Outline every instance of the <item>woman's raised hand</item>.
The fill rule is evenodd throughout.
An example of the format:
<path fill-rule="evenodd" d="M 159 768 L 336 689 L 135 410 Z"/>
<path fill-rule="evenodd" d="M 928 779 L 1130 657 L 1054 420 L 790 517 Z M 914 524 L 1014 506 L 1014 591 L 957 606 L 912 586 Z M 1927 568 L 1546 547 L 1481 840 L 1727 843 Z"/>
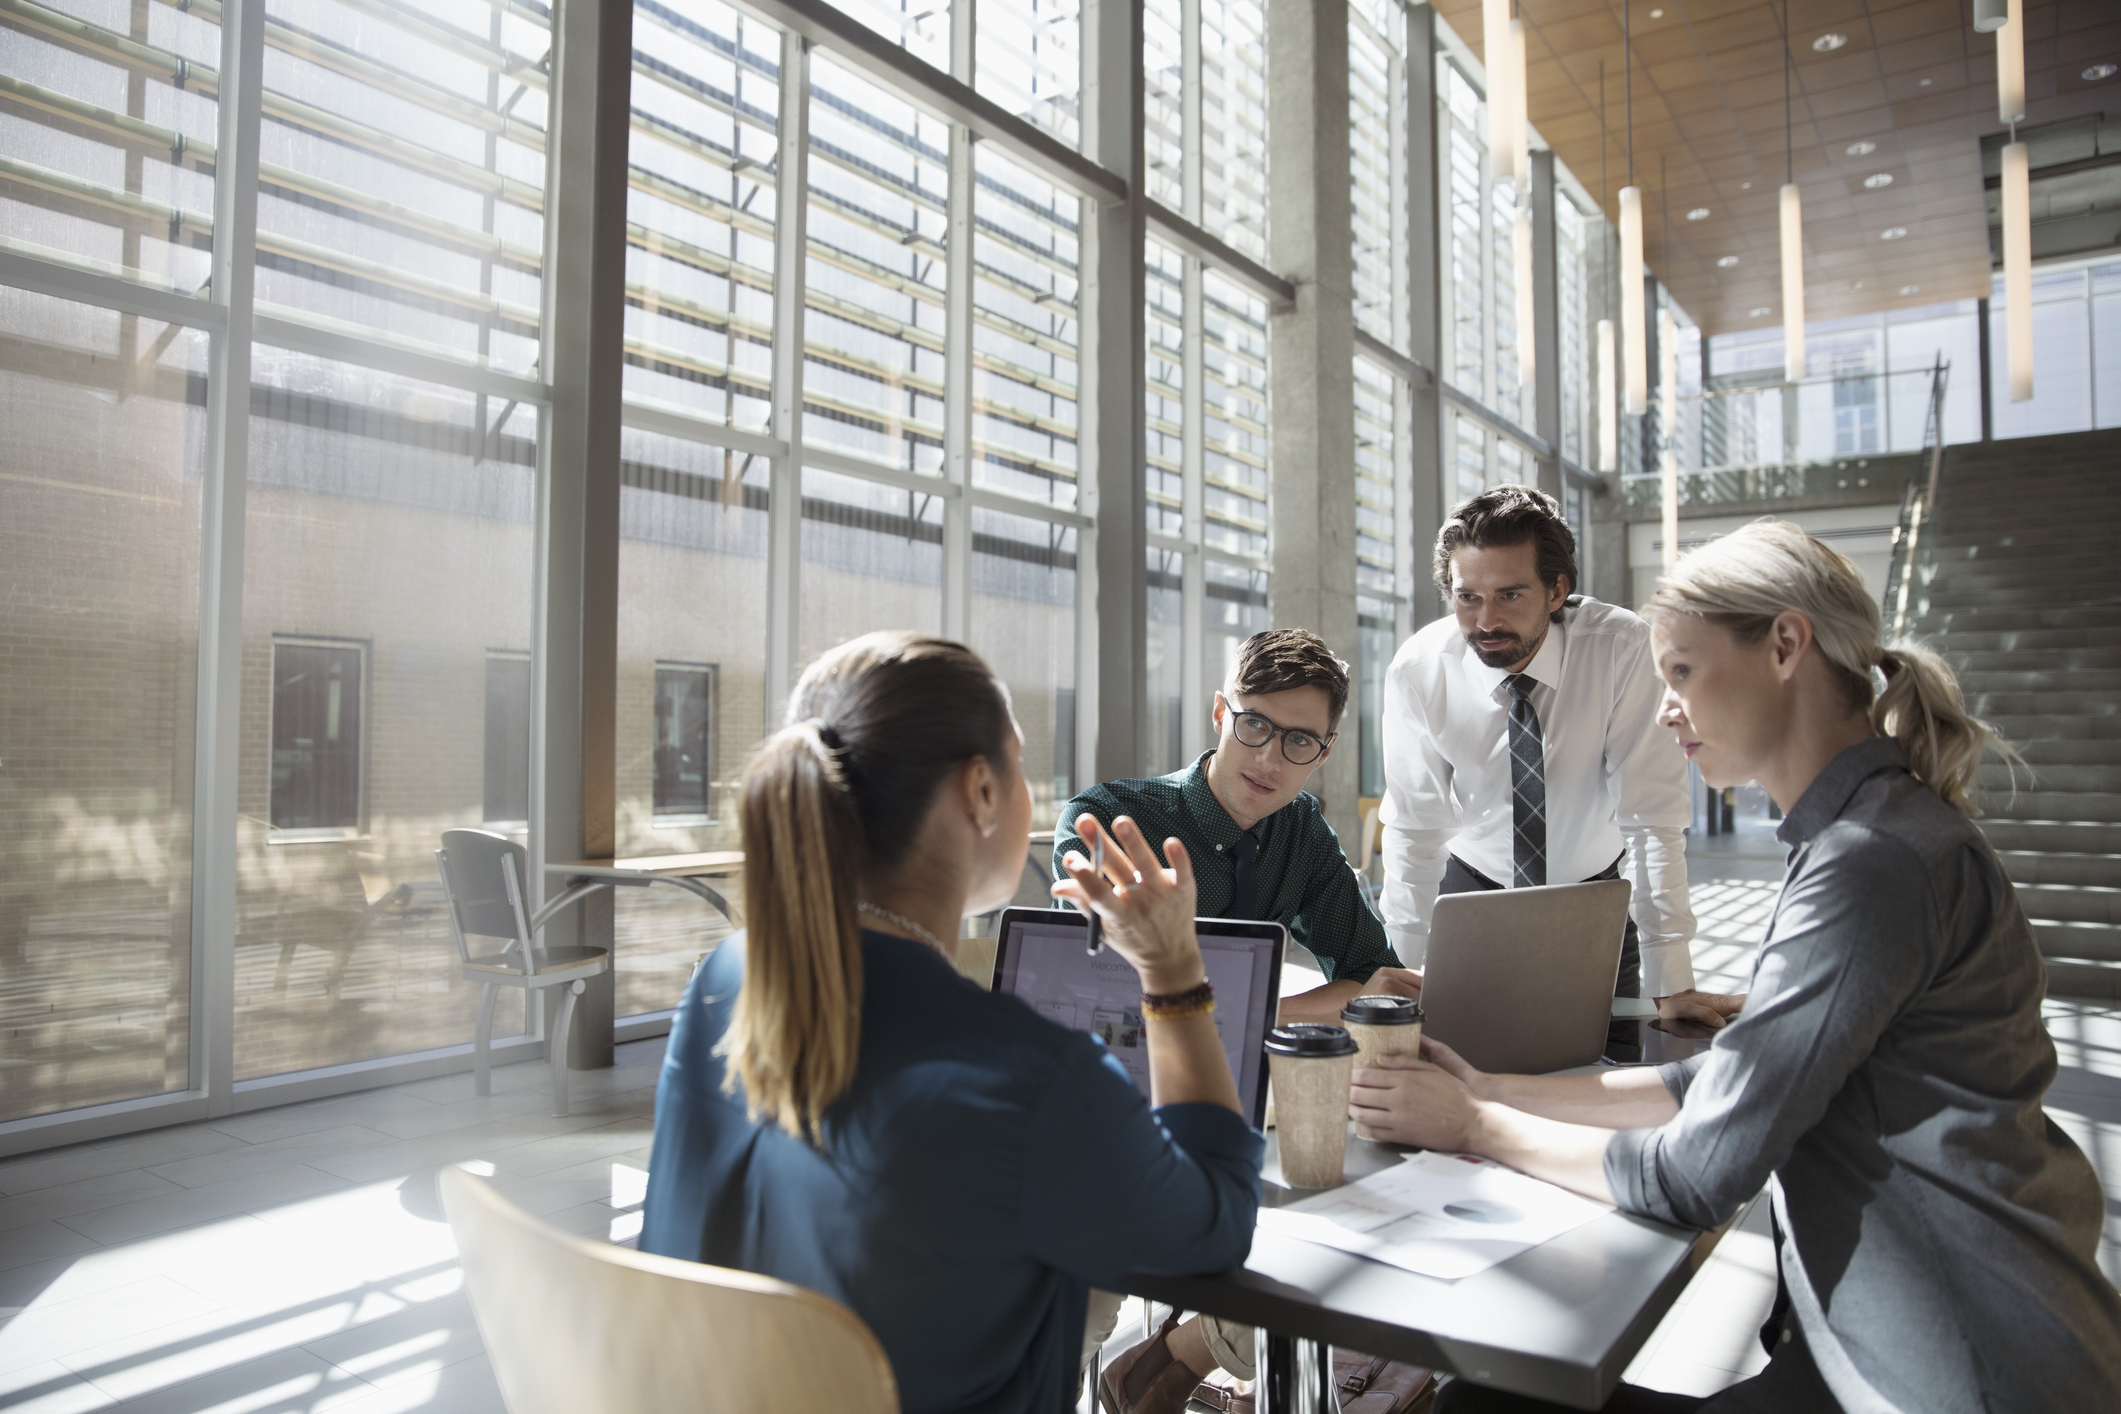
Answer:
<path fill-rule="evenodd" d="M 1076 828 L 1082 841 L 1094 854 L 1100 833 L 1107 841 L 1102 876 L 1092 866 L 1088 857 L 1071 852 L 1062 859 L 1070 877 L 1051 886 L 1052 895 L 1088 912 L 1093 908 L 1104 922 L 1104 939 L 1137 969 L 1146 993 L 1167 994 L 1189 990 L 1206 978 L 1194 928 L 1196 888 L 1187 853 L 1176 837 L 1166 840 L 1163 851 L 1170 867 L 1160 865 L 1145 836 L 1130 817 L 1119 816 L 1107 832 L 1087 813 L 1077 818 Z"/>

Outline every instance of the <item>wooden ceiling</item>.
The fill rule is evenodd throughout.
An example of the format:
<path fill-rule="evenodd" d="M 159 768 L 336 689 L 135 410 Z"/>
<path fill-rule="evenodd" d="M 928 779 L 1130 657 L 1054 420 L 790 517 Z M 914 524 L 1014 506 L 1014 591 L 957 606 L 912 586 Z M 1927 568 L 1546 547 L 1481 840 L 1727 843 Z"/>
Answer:
<path fill-rule="evenodd" d="M 1987 295 L 1991 269 L 1979 138 L 2004 127 L 1996 119 L 1994 36 L 1973 32 L 1968 0 L 1790 0 L 1790 162 L 1804 201 L 1807 317 L 1822 320 Z M 1756 0 L 1632 0 L 1634 173 L 1645 195 L 1647 263 L 1709 334 L 1757 328 L 1780 321 L 1778 189 L 1785 178 L 1783 5 Z M 1617 192 L 1627 181 L 1622 0 L 1517 0 L 1527 27 L 1529 111 L 1534 128 L 1617 222 Z M 2112 0 L 2025 0 L 2027 121 L 2034 124 L 2104 110 L 2121 111 L 2121 75 L 2087 83 L 2082 72 L 2101 62 L 2121 64 L 2121 5 Z M 1481 0 L 1437 0 L 1438 12 L 1477 54 L 1482 46 Z M 1600 65 L 1604 70 L 1604 175 L 1601 179 Z M 1831 34 L 1845 42 L 1814 47 Z"/>

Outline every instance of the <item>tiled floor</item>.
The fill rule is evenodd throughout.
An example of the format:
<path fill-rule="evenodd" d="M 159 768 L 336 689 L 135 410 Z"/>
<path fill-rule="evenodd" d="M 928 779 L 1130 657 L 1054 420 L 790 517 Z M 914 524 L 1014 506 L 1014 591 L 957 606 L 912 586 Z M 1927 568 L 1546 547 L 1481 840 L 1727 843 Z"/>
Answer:
<path fill-rule="evenodd" d="M 469 1075 L 434 1080 L 0 1162 L 0 1408 L 49 1413 L 117 1408 L 201 1414 L 205 1411 L 478 1414 L 501 1409 L 432 1186 L 437 1166 L 466 1161 L 489 1173 L 513 1200 L 567 1230 L 625 1241 L 639 1228 L 660 1041 L 622 1046 L 616 1068 L 574 1075 L 575 1114 L 550 1117 L 542 1065 L 522 1064 L 496 1071 L 493 1098 L 474 1100 Z M 1760 1364 L 1755 1330 L 1773 1292 L 1773 1267 L 1763 1208 L 1728 1236 L 1630 1368 L 1629 1378 L 1672 1390 L 1711 1392 Z M 2121 1008 L 2051 1002 L 2049 1016 L 2064 1066 L 2048 1109 L 2099 1164 L 2114 1212 L 2121 1215 Z M 1739 989 L 1772 896 L 1780 860 L 1744 837 L 1694 862 L 1703 985 Z M 1139 1336 L 1142 1312 L 1130 1305 L 1113 1340 L 1113 1354 Z M 2121 1277 L 2121 1217 L 2102 1252 L 2109 1276 Z"/>

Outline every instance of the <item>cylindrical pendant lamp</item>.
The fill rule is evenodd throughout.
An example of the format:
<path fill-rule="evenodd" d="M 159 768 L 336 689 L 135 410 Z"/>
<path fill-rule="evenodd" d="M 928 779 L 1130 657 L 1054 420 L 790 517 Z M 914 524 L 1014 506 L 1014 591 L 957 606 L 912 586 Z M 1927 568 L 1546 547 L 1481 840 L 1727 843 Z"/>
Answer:
<path fill-rule="evenodd" d="M 2008 19 L 2008 0 L 1973 0 L 1973 27 L 1977 32 L 1990 33 L 2002 28 Z"/>
<path fill-rule="evenodd" d="M 2017 403 L 2033 397 L 2032 330 L 2030 287 L 2029 170 L 2028 146 L 2022 142 L 2011 142 L 2001 150 L 2001 208 L 2004 255 L 2007 364 L 2010 400 Z"/>
<path fill-rule="evenodd" d="M 1495 181 L 1518 181 L 1521 174 L 1515 170 L 1516 138 L 1510 127 L 1511 118 L 1518 109 L 1510 94 L 1510 75 L 1513 68 L 1513 44 L 1511 32 L 1510 0 L 1483 0 L 1484 59 L 1487 79 L 1488 136 Z"/>
<path fill-rule="evenodd" d="M 1639 416 L 1648 410 L 1647 332 L 1645 311 L 1642 192 L 1632 184 L 1620 190 L 1620 278 L 1625 412 Z"/>
<path fill-rule="evenodd" d="M 2025 109 L 2023 0 L 2008 0 L 2008 22 L 1996 30 L 1998 109 L 1999 121 L 2013 123 L 2024 119 Z"/>
<path fill-rule="evenodd" d="M 1515 314 L 1518 369 L 1521 385 L 1529 389 L 1535 380 L 1536 362 L 1533 244 L 1533 231 L 1529 193 L 1520 195 L 1514 228 Z"/>
<path fill-rule="evenodd" d="M 1805 376 L 1805 317 L 1801 195 L 1795 183 L 1786 183 L 1780 190 L 1780 229 L 1786 382 L 1798 382 Z"/>
<path fill-rule="evenodd" d="M 1602 474 L 1618 471 L 1617 434 L 1615 325 L 1611 319 L 1600 319 L 1597 325 L 1597 468 Z"/>

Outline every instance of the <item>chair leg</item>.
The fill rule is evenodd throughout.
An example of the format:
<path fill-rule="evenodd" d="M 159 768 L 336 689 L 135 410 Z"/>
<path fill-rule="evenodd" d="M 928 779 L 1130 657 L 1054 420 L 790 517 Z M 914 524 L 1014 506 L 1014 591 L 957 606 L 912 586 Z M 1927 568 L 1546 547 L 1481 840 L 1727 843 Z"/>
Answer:
<path fill-rule="evenodd" d="M 491 1095 L 490 1069 L 490 1045 L 494 1012 L 499 988 L 491 983 L 482 983 L 482 994 L 478 1017 L 475 1041 L 475 1094 L 482 1099 Z"/>
<path fill-rule="evenodd" d="M 567 1047 L 576 998 L 586 989 L 583 981 L 577 980 L 562 988 L 549 1046 L 553 1095 L 553 1115 L 566 1116 L 569 1110 Z"/>

